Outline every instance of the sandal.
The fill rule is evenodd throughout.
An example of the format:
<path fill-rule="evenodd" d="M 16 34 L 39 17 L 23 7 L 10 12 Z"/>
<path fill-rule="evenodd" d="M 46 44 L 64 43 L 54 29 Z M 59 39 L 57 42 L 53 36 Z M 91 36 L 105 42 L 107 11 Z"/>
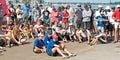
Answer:
<path fill-rule="evenodd" d="M 70 57 L 68 56 L 64 56 L 63 59 L 68 59 Z"/>
<path fill-rule="evenodd" d="M 70 57 L 75 57 L 76 55 L 75 54 L 71 54 L 71 55 L 68 56 Z"/>

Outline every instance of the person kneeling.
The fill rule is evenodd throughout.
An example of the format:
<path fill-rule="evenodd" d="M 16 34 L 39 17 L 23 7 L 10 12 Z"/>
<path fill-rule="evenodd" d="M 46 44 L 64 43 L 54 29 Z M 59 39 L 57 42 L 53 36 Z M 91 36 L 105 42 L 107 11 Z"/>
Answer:
<path fill-rule="evenodd" d="M 54 38 L 49 42 L 49 43 L 47 47 L 46 52 L 49 56 L 57 56 L 58 54 L 62 55 L 63 58 L 68 58 L 72 56 L 76 56 L 74 55 L 67 50 L 64 45 L 59 42 L 58 40 L 58 36 L 55 34 L 51 36 Z M 68 55 L 67 57 L 64 53 L 63 55 L 63 53 L 61 50 L 65 51 Z"/>
<path fill-rule="evenodd" d="M 33 52 L 38 53 L 45 53 L 46 51 L 46 49 L 44 45 L 43 39 L 44 35 L 40 33 L 39 35 L 38 33 L 38 38 L 35 39 L 34 42 Z"/>

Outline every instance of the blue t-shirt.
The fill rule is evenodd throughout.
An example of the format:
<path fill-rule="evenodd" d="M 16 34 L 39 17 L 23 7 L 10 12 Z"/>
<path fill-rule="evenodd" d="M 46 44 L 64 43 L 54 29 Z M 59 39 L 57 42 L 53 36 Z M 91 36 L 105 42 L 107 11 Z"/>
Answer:
<path fill-rule="evenodd" d="M 33 50 L 35 47 L 42 48 L 43 48 L 44 44 L 43 40 L 39 40 L 38 38 L 34 40 L 34 45 Z"/>
<path fill-rule="evenodd" d="M 46 48 L 48 44 L 51 40 L 53 38 L 51 37 L 45 36 L 44 40 L 44 44 Z"/>
<path fill-rule="evenodd" d="M 95 18 L 99 20 L 98 21 L 97 27 L 98 26 L 104 27 L 105 25 L 105 23 L 104 22 L 100 22 L 100 20 L 108 20 L 106 17 L 98 16 Z"/>
<path fill-rule="evenodd" d="M 23 6 L 22 9 L 24 13 L 24 16 L 28 16 L 29 14 L 30 7 L 28 6 Z"/>
<path fill-rule="evenodd" d="M 52 53 L 52 48 L 56 47 L 53 45 L 57 44 L 56 45 L 62 44 L 58 41 L 54 42 L 53 39 L 49 42 L 49 43 L 47 47 L 46 52 L 50 57 Z"/>

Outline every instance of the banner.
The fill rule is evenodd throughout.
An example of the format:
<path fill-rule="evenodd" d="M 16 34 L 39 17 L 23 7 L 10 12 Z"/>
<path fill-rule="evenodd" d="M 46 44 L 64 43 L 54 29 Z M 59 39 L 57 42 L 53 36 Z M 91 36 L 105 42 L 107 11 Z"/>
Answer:
<path fill-rule="evenodd" d="M 5 13 L 6 9 L 7 9 L 6 0 L 0 0 L 0 2 L 2 5 L 3 11 L 3 15 Z"/>

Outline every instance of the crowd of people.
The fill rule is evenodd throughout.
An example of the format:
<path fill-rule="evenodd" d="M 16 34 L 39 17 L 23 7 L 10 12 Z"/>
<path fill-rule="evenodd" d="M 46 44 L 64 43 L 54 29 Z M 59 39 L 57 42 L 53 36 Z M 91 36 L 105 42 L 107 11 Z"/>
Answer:
<path fill-rule="evenodd" d="M 68 4 L 64 6 L 59 6 L 57 10 L 54 5 L 51 3 L 49 3 L 49 5 L 43 8 L 43 5 L 40 5 L 36 4 L 35 6 L 31 7 L 30 4 L 26 3 L 25 2 L 23 7 L 23 5 L 17 5 L 16 8 L 13 4 L 9 2 L 8 6 L 7 4 L 7 9 L 5 10 L 5 14 L 2 13 L 3 9 L 2 8 L 2 4 L 0 3 L 0 44 L 1 48 L 0 46 L 1 51 L 4 45 L 6 47 L 11 47 L 15 45 L 21 45 L 31 38 L 33 38 L 35 39 L 33 43 L 34 43 L 33 52 L 38 53 L 46 53 L 50 56 L 55 56 L 58 54 L 60 54 L 63 58 L 67 58 L 73 56 L 75 56 L 76 55 L 71 53 L 66 49 L 65 45 L 60 42 L 61 41 L 63 41 L 65 43 L 70 42 L 70 41 L 74 43 L 75 41 L 79 43 L 81 43 L 87 41 L 88 45 L 92 46 L 93 45 L 98 43 L 99 42 L 104 43 L 108 43 L 109 41 L 113 41 L 113 43 L 117 43 L 119 39 L 118 38 L 119 34 L 120 20 L 120 5 L 114 6 L 113 7 L 107 6 L 104 10 L 102 5 L 98 5 L 98 7 L 97 11 L 91 9 L 91 6 L 86 4 L 83 9 L 81 6 L 82 5 L 77 5 L 77 9 L 75 9 Z M 6 25 L 6 26 L 4 29 L 2 26 L 3 17 L 5 17 L 7 22 Z M 65 51 L 68 55 L 69 56 L 64 55 L 61 50 Z M 114 35 L 114 39 L 113 37 Z"/>

